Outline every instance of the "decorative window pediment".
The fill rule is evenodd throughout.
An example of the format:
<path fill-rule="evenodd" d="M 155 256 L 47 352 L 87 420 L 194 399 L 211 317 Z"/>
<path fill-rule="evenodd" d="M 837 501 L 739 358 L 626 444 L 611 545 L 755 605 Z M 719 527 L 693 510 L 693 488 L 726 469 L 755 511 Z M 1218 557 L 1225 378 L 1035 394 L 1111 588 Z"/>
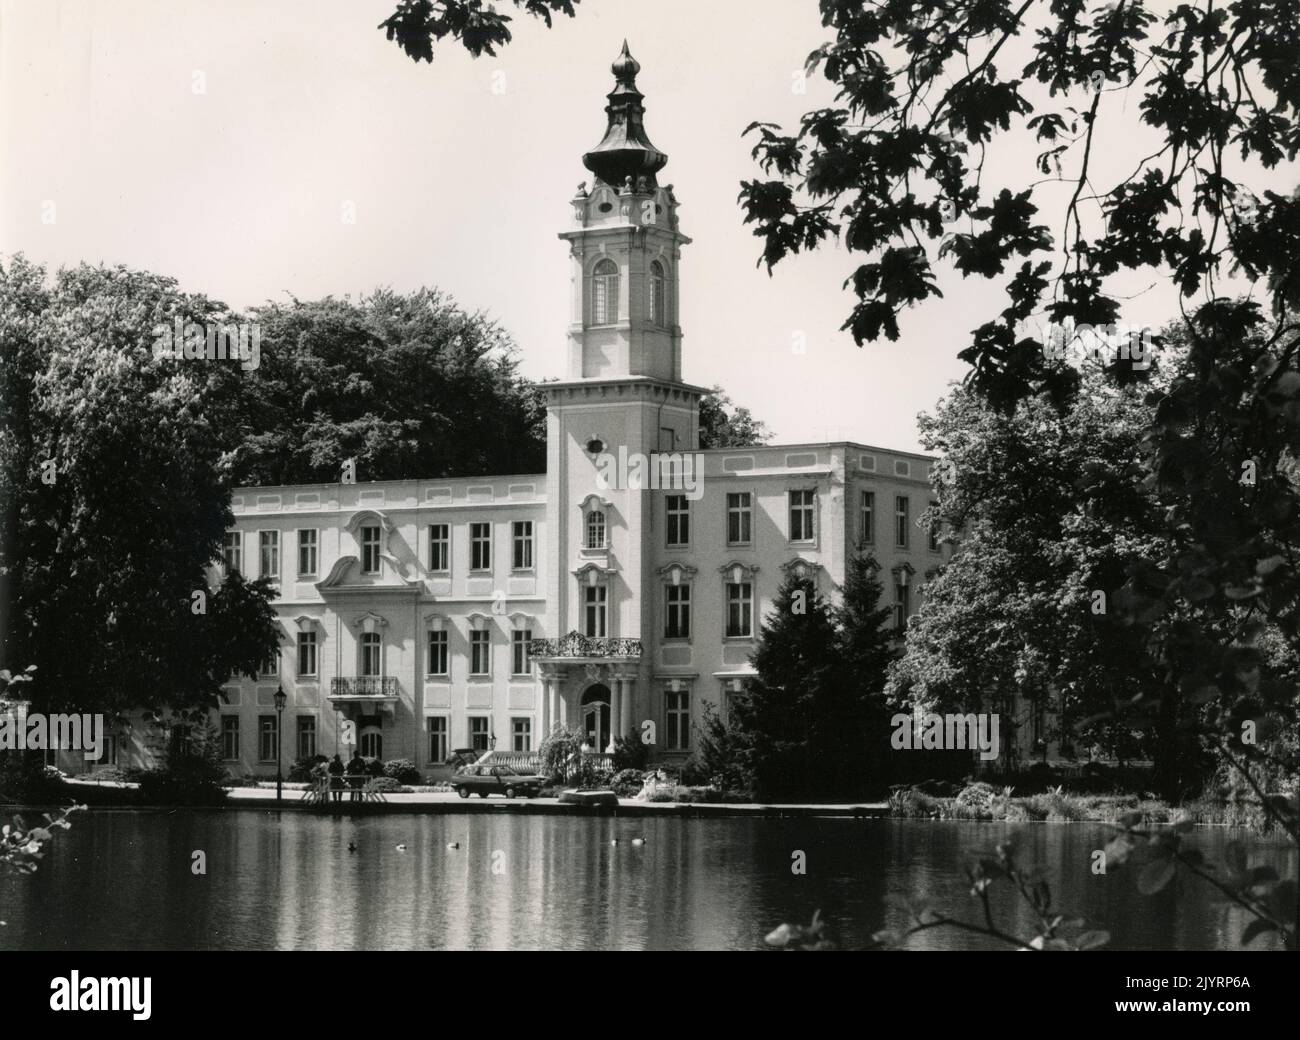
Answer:
<path fill-rule="evenodd" d="M 675 586 L 684 582 L 691 582 L 698 571 L 695 567 L 678 563 L 672 563 L 658 569 L 657 573 L 667 582 Z"/>
<path fill-rule="evenodd" d="M 816 582 L 823 568 L 820 563 L 800 558 L 795 558 L 781 565 L 781 569 L 787 579 L 791 577 L 810 580 Z"/>
<path fill-rule="evenodd" d="M 441 631 L 450 628 L 449 619 L 447 616 L 436 612 L 430 612 L 423 617 L 427 631 Z"/>
<path fill-rule="evenodd" d="M 726 580 L 735 583 L 753 581 L 758 569 L 758 565 L 753 565 L 733 560 L 719 568 L 719 572 L 723 575 Z"/>
<path fill-rule="evenodd" d="M 478 612 L 473 612 L 467 618 L 471 630 L 479 632 L 487 630 L 491 623 L 491 616 Z"/>
<path fill-rule="evenodd" d="M 612 509 L 612 504 L 609 500 L 594 492 L 590 493 L 579 502 L 579 508 L 584 514 L 594 510 L 608 513 Z"/>
<path fill-rule="evenodd" d="M 323 624 L 319 618 L 303 614 L 293 619 L 294 622 L 299 632 L 307 632 L 323 630 Z"/>
<path fill-rule="evenodd" d="M 384 547 L 387 552 L 387 538 L 394 529 L 394 525 L 383 512 L 369 508 L 359 510 L 352 515 L 345 527 L 348 532 L 355 536 L 362 526 L 380 526 L 384 539 Z"/>
<path fill-rule="evenodd" d="M 916 572 L 913 566 L 909 562 L 904 562 L 893 567 L 891 571 L 896 584 L 905 585 L 910 584 L 910 579 Z"/>
<path fill-rule="evenodd" d="M 519 631 L 528 630 L 534 627 L 534 617 L 519 610 L 508 615 L 512 629 Z"/>
<path fill-rule="evenodd" d="M 596 585 L 608 581 L 611 573 L 611 569 L 590 561 L 572 572 L 578 580 L 580 585 Z"/>
<path fill-rule="evenodd" d="M 373 612 L 368 612 L 353 621 L 353 627 L 357 628 L 364 634 L 369 634 L 377 632 L 388 625 L 387 619 Z"/>

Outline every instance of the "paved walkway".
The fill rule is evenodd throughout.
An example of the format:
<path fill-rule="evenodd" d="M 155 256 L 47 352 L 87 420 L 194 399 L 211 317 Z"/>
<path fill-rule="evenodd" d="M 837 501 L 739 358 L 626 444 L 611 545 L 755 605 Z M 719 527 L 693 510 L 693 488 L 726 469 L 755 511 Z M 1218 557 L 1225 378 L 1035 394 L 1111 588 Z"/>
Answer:
<path fill-rule="evenodd" d="M 609 811 L 562 803 L 556 798 L 525 798 L 507 799 L 500 796 L 461 798 L 453 791 L 414 791 L 406 793 L 387 793 L 381 802 L 350 802 L 346 791 L 336 810 L 342 812 L 451 812 L 455 813 L 506 812 L 529 814 L 564 814 Z M 887 815 L 887 803 L 787 804 L 774 805 L 750 803 L 651 802 L 621 798 L 617 812 L 629 814 L 703 816 L 807 816 L 882 817 Z M 274 808 L 276 799 L 275 784 L 263 784 L 258 787 L 235 787 L 230 789 L 228 804 L 235 807 Z M 336 809 L 333 803 L 327 808 L 302 804 L 305 787 L 284 785 L 282 809 L 323 812 Z M 115 781 L 99 782 L 69 778 L 70 784 L 92 787 L 133 787 L 137 785 Z"/>
<path fill-rule="evenodd" d="M 371 811 L 378 808 L 466 812 L 560 812 L 589 811 L 583 807 L 560 803 L 557 798 L 524 798 L 508 799 L 496 796 L 462 799 L 455 792 L 386 793 L 382 804 L 348 802 L 346 792 L 339 806 L 342 811 Z M 649 802 L 623 798 L 619 802 L 619 812 L 678 815 L 737 815 L 779 816 L 783 815 L 882 816 L 887 814 L 887 803 L 808 804 L 786 805 L 711 803 Z M 262 807 L 275 802 L 275 787 L 271 785 L 254 788 L 232 788 L 230 795 L 230 803 Z M 301 806 L 302 791 L 285 789 L 283 806 L 291 808 L 322 808 Z"/>

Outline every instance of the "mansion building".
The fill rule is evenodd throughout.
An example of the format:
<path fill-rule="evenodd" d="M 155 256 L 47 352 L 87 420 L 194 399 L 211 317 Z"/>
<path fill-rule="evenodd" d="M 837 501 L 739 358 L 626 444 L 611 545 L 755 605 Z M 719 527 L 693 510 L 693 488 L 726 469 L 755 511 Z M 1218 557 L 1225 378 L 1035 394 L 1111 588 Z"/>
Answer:
<path fill-rule="evenodd" d="M 223 567 L 274 580 L 284 650 L 259 679 L 232 678 L 214 718 L 232 774 L 275 776 L 280 739 L 285 766 L 307 754 L 348 755 L 343 723 L 364 756 L 410 759 L 423 771 L 442 765 L 455 748 L 531 752 L 560 723 L 581 728 L 594 751 L 610 751 L 617 736 L 651 737 L 658 759 L 681 760 L 692 752 L 706 705 L 721 711 L 754 674 L 750 660 L 766 613 L 787 573 L 802 573 L 832 600 L 858 547 L 873 551 L 899 627 L 918 606 L 924 576 L 946 556 L 937 539 L 917 523 L 930 502 L 930 457 L 846 442 L 699 450 L 701 387 L 683 382 L 679 294 L 684 235 L 673 188 L 657 179 L 668 158 L 646 136 L 636 63 L 625 46 L 614 65 L 605 137 L 582 160 L 595 179 L 570 200 L 572 225 L 558 236 L 567 244 L 572 284 L 565 380 L 546 384 L 547 471 L 499 476 L 239 488 L 233 494 L 234 527 L 225 536 Z M 646 459 L 660 471 L 667 480 L 606 479 L 609 459 Z M 273 706 L 279 689 L 288 696 L 281 713 Z"/>

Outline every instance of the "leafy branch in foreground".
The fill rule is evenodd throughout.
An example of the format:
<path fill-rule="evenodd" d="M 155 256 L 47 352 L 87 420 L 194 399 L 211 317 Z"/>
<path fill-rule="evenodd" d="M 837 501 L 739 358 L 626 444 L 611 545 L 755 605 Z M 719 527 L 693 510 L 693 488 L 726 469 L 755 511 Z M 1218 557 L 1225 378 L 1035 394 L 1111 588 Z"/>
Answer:
<path fill-rule="evenodd" d="M 1102 947 L 1110 941 L 1110 932 L 1088 928 L 1085 919 L 1068 916 L 1053 905 L 1051 888 L 1040 868 L 1024 868 L 1017 862 L 1014 838 L 998 844 L 993 854 L 980 856 L 966 867 L 966 872 L 971 884 L 970 894 L 980 902 L 981 920 L 972 922 L 940 913 L 928 907 L 909 906 L 913 924 L 903 931 L 889 929 L 876 932 L 872 937 L 871 949 L 895 949 L 904 947 L 911 936 L 937 928 L 949 928 L 990 938 L 1012 949 L 1047 951 L 1081 951 Z M 990 896 L 992 889 L 999 885 L 1007 885 L 1029 906 L 1037 920 L 1036 934 L 1028 939 L 1014 934 L 996 922 Z M 837 947 L 818 911 L 809 926 L 782 924 L 765 938 L 767 945 L 791 949 L 833 950 Z"/>
<path fill-rule="evenodd" d="M 1248 945 L 1261 934 L 1276 932 L 1285 950 L 1297 950 L 1297 918 L 1300 914 L 1295 880 L 1281 880 L 1276 870 L 1268 864 L 1249 866 L 1244 845 L 1235 841 L 1228 843 L 1226 864 L 1209 862 L 1200 850 L 1182 848 L 1182 838 L 1195 825 L 1189 820 L 1180 820 L 1167 830 L 1155 831 L 1141 830 L 1142 814 L 1132 813 L 1120 818 L 1121 832 L 1104 848 L 1107 869 L 1131 862 L 1140 867 L 1137 877 L 1138 890 L 1146 895 L 1154 895 L 1175 880 L 1179 867 L 1211 886 L 1224 898 L 1249 912 L 1252 918 L 1240 938 L 1241 945 Z"/>
<path fill-rule="evenodd" d="M 379 25 L 388 40 L 397 43 L 412 60 L 432 62 L 434 43 L 448 36 L 459 41 L 476 58 L 484 52 L 495 57 L 495 47 L 507 45 L 513 37 L 508 26 L 512 18 L 496 11 L 493 5 L 482 0 L 401 0 L 392 15 Z M 541 20 L 550 28 L 553 14 L 575 15 L 575 7 L 581 0 L 511 0 L 516 7 Z"/>
<path fill-rule="evenodd" d="M 73 812 L 87 809 L 85 805 L 73 805 L 54 816 L 43 814 L 44 825 L 28 828 L 22 816 L 14 816 L 9 824 L 0 827 L 0 866 L 19 874 L 30 874 L 36 870 L 38 861 L 43 857 L 45 848 L 53 836 L 53 830 L 68 830 L 71 826 L 69 818 Z"/>

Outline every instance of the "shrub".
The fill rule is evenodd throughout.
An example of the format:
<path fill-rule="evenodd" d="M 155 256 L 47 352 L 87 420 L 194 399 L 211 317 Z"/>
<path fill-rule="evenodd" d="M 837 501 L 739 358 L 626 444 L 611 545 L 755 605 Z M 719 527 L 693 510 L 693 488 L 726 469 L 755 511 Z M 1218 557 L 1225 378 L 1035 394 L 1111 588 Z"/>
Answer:
<path fill-rule="evenodd" d="M 560 783 L 568 783 L 574 778 L 578 771 L 584 737 L 578 730 L 568 727 L 558 727 L 544 739 L 539 749 L 539 773 Z"/>
<path fill-rule="evenodd" d="M 381 793 L 401 793 L 407 790 L 399 780 L 391 776 L 379 776 L 371 779 L 367 786 L 369 790 Z"/>
<path fill-rule="evenodd" d="M 419 783 L 422 779 L 422 775 L 410 759 L 393 759 L 383 764 L 383 773 L 385 777 L 396 779 L 400 784 L 410 784 Z"/>
<path fill-rule="evenodd" d="M 953 807 L 953 816 L 958 819 L 989 820 L 993 818 L 994 799 L 999 795 L 990 784 L 980 781 L 969 784 L 957 795 Z"/>
<path fill-rule="evenodd" d="M 682 786 L 699 786 L 709 783 L 712 777 L 708 767 L 700 758 L 693 756 L 684 762 L 680 768 L 678 779 Z"/>
<path fill-rule="evenodd" d="M 162 765 L 145 772 L 140 782 L 141 797 L 147 802 L 170 805 L 215 805 L 225 801 L 227 793 L 223 786 L 228 774 L 224 766 L 220 742 L 214 726 L 204 723 L 174 733 L 164 749 Z"/>
<path fill-rule="evenodd" d="M 727 724 L 713 706 L 706 702 L 703 707 L 703 719 L 699 730 L 698 749 L 684 773 L 683 783 L 707 783 L 726 790 L 749 792 L 754 788 L 754 775 L 744 764 L 747 747 L 745 740 L 735 728 Z"/>
<path fill-rule="evenodd" d="M 647 767 L 653 749 L 653 745 L 645 743 L 636 735 L 629 737 L 620 736 L 614 740 L 613 763 L 613 769 L 617 772 L 632 770 L 643 770 Z"/>
<path fill-rule="evenodd" d="M 313 778 L 312 771 L 317 764 L 328 762 L 327 756 L 317 755 L 300 757 L 292 764 L 287 775 L 287 780 L 291 782 L 311 782 Z"/>
<path fill-rule="evenodd" d="M 632 768 L 625 768 L 615 773 L 612 777 L 609 785 L 616 795 L 622 798 L 628 798 L 633 797 L 640 792 L 644 783 L 644 774 L 640 769 Z"/>
<path fill-rule="evenodd" d="M 608 790 L 610 786 L 610 774 L 607 770 L 600 767 L 589 757 L 583 756 L 581 760 L 573 774 L 573 779 L 578 789 L 583 790 Z"/>
<path fill-rule="evenodd" d="M 934 797 L 915 787 L 900 787 L 891 790 L 888 800 L 890 815 L 899 818 L 919 818 L 926 819 L 941 816 L 942 804 Z"/>

